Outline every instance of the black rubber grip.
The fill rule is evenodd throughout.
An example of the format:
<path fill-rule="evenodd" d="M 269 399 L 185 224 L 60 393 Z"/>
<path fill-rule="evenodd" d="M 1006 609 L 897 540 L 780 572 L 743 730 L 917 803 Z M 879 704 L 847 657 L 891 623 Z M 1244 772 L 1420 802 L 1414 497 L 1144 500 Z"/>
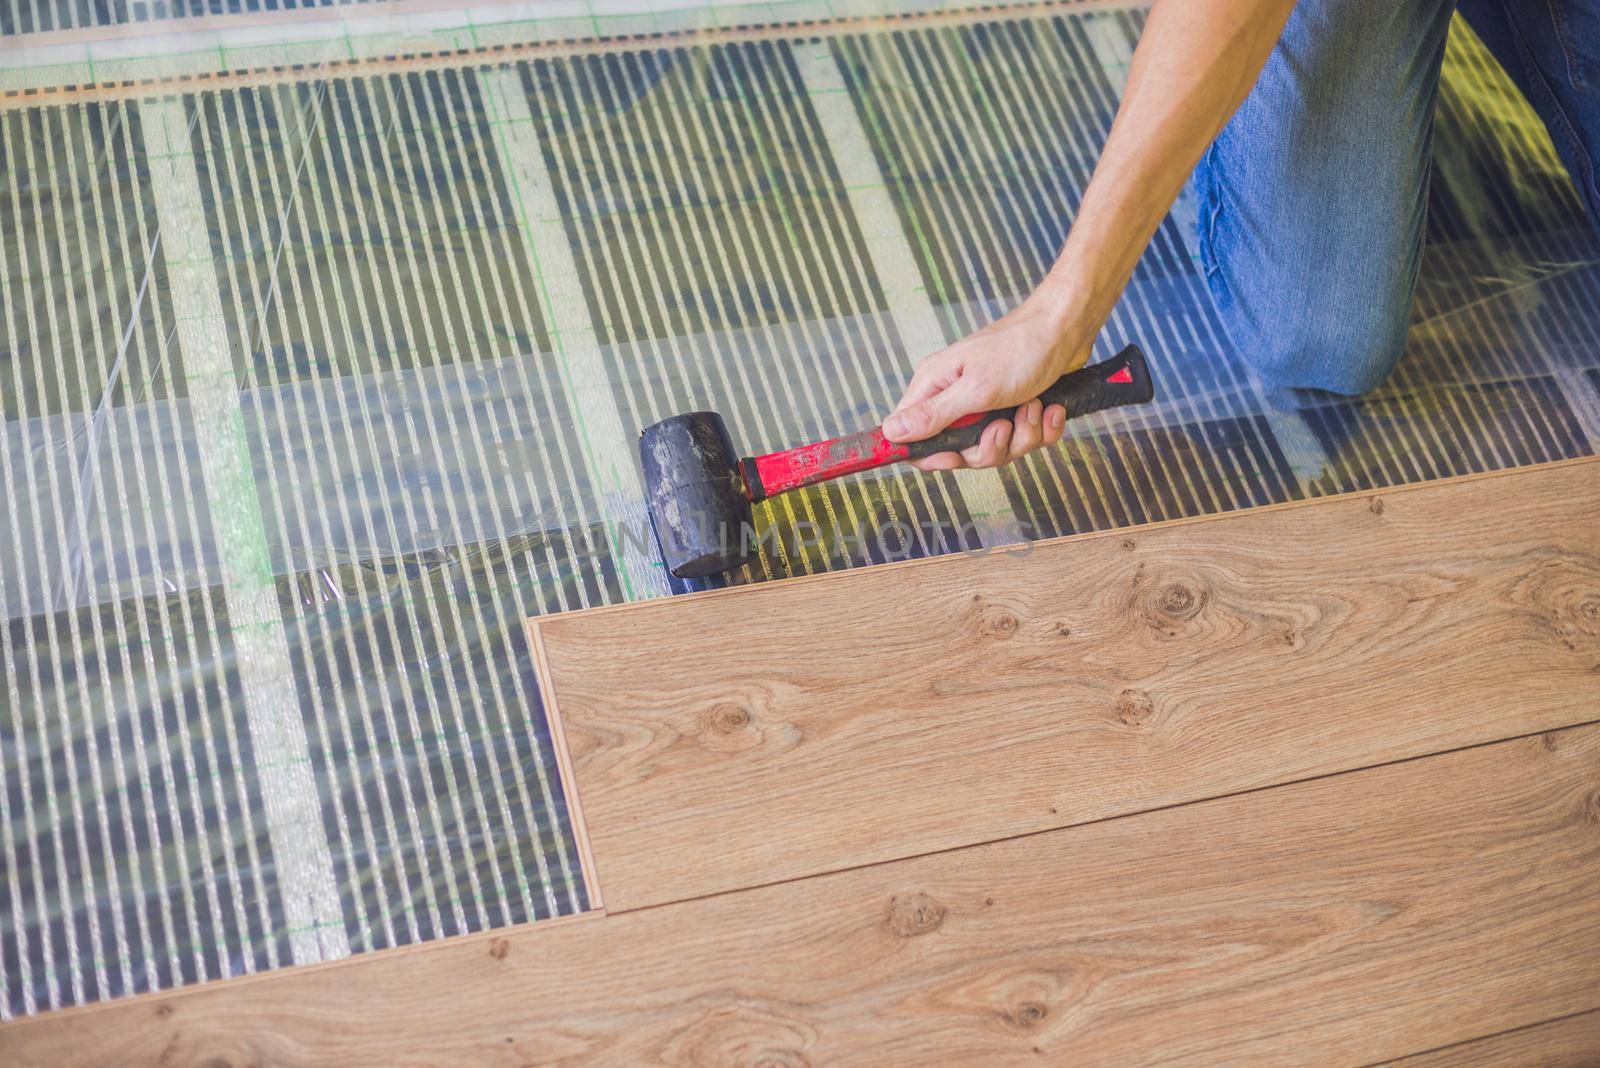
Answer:
<path fill-rule="evenodd" d="M 1154 386 L 1143 352 L 1131 343 L 1111 359 L 1065 374 L 1039 396 L 1044 405 L 1063 404 L 1069 420 L 1097 411 L 1126 405 L 1147 403 L 1154 397 Z M 977 444 L 986 428 L 998 419 L 1013 419 L 1018 408 L 995 409 L 971 424 L 947 429 L 930 438 L 907 444 L 910 459 L 919 459 L 946 451 L 959 451 Z"/>

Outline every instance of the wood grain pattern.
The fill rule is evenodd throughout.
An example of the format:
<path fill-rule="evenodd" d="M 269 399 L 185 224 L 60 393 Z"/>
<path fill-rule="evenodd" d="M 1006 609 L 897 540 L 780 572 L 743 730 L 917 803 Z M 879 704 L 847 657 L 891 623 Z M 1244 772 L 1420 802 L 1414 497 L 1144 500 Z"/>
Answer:
<path fill-rule="evenodd" d="M 1119 819 L 690 902 L 472 939 L 428 943 L 405 955 L 377 955 L 29 1020 L 0 1029 L 0 1062 L 13 1065 L 204 1063 L 253 1064 L 882 1065 L 1368 1063 L 1600 1006 L 1600 730 L 1591 725 Z"/>
<path fill-rule="evenodd" d="M 1592 1011 L 1388 1062 L 1390 1068 L 1597 1068 L 1600 1064 L 1600 1011 Z"/>
<path fill-rule="evenodd" d="M 604 900 L 614 912 L 1024 834 L 1596 719 L 1600 703 L 1600 464 L 1591 460 L 1052 542 L 1023 555 L 941 559 L 540 619 L 532 624 L 543 646 L 547 708 L 560 710 Z"/>

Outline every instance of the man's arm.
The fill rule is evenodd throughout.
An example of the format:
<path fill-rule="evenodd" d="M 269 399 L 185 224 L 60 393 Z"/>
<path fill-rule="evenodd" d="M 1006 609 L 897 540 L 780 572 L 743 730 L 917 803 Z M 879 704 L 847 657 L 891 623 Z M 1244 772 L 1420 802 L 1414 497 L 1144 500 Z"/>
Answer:
<path fill-rule="evenodd" d="M 1066 413 L 1059 405 L 1045 412 L 1034 398 L 1059 376 L 1086 363 L 1091 346 L 1149 240 L 1201 156 L 1248 94 L 1282 31 L 1294 0 L 1157 0 L 1132 60 L 1125 95 L 1061 254 L 1037 289 L 1006 316 L 922 361 L 896 411 L 883 424 L 886 435 L 896 441 L 922 440 L 963 414 L 1027 402 L 1014 421 L 995 422 L 979 444 L 961 453 L 942 453 L 916 463 L 923 470 L 996 466 L 1061 438 Z"/>

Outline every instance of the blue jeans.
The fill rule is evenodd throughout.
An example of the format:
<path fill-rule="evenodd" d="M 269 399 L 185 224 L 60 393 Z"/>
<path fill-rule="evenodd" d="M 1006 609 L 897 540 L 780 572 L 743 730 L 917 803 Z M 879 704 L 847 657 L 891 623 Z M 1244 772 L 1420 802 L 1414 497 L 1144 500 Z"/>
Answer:
<path fill-rule="evenodd" d="M 1201 264 L 1231 340 L 1269 386 L 1360 395 L 1383 381 L 1398 361 L 1405 338 L 1419 265 L 1430 169 L 1434 111 L 1453 0 L 1301 0 L 1252 92 L 1195 170 Z M 1541 116 L 1592 218 L 1600 219 L 1600 0 L 1462 0 L 1460 11 Z"/>

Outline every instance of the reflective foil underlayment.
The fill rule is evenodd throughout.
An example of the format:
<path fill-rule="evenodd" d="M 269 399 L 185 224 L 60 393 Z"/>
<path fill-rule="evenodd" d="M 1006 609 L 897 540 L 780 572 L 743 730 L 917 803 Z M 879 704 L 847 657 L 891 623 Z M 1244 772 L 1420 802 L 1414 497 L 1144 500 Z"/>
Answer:
<path fill-rule="evenodd" d="M 1105 135 L 1142 17 L 1135 11 L 1086 11 L 845 34 L 586 54 L 350 77 L 315 72 L 219 89 L 0 109 L 0 474 L 7 508 L 0 517 L 0 665 L 0 1013 L 12 1015 L 565 914 L 589 907 L 521 622 L 524 616 L 665 594 L 667 585 L 644 535 L 634 436 L 645 424 L 694 407 L 722 411 L 737 442 L 752 452 L 861 429 L 889 410 L 915 359 L 1009 307 L 1053 259 Z M 1284 407 L 1265 395 L 1222 334 L 1189 249 L 1193 209 L 1185 200 L 1159 230 L 1096 353 L 1138 340 L 1154 360 L 1160 403 L 1074 423 L 1068 441 L 1012 469 L 973 477 L 890 471 L 785 496 L 758 509 L 761 527 L 786 533 L 732 581 L 746 582 L 1584 455 L 1600 433 L 1600 285 L 1596 241 L 1544 135 L 1474 39 L 1458 31 L 1448 55 L 1424 272 L 1404 364 L 1374 395 Z"/>

